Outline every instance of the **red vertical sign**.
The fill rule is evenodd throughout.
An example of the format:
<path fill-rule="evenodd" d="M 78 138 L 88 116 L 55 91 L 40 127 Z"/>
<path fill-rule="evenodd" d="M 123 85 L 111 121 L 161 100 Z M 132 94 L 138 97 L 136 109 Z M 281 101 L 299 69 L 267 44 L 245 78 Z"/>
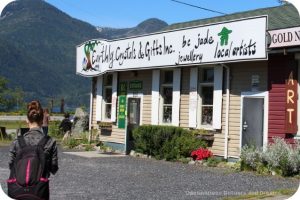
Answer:
<path fill-rule="evenodd" d="M 285 121 L 286 133 L 290 133 L 295 134 L 297 133 L 297 101 L 298 97 L 297 88 L 298 83 L 296 79 L 294 79 L 294 74 L 296 73 L 292 70 L 291 70 L 288 78 L 286 81 L 286 119 Z"/>

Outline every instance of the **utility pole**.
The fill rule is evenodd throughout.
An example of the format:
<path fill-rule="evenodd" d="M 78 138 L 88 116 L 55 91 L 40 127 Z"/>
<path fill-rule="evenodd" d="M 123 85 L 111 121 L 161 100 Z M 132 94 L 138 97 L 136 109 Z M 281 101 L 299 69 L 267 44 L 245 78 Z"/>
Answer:
<path fill-rule="evenodd" d="M 64 113 L 64 105 L 65 103 L 63 97 L 61 100 L 61 105 L 60 112 L 63 113 Z"/>

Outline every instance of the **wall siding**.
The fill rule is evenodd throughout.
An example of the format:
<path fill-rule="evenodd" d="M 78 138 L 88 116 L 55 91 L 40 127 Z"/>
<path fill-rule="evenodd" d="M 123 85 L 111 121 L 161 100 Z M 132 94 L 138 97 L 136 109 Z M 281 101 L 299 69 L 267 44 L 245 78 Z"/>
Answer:
<path fill-rule="evenodd" d="M 229 130 L 228 153 L 228 157 L 238 157 L 240 154 L 240 143 L 241 135 L 240 137 L 241 109 L 241 92 L 247 92 L 251 91 L 251 81 L 252 75 L 259 75 L 259 86 L 258 91 L 267 91 L 267 62 L 245 62 L 243 63 L 236 63 L 230 64 L 231 75 L 230 92 L 230 98 L 229 121 Z M 226 111 L 226 107 L 223 103 L 223 115 Z M 224 116 L 222 122 L 225 129 L 225 118 Z M 223 99 L 227 97 L 223 97 Z"/>
<path fill-rule="evenodd" d="M 142 117 L 141 124 L 151 124 L 151 101 L 152 81 L 152 70 L 143 70 L 137 72 L 137 76 L 135 77 L 133 77 L 132 72 L 120 72 L 119 77 L 120 78 L 119 81 L 121 82 L 125 81 L 128 83 L 133 80 L 139 80 L 143 81 L 143 90 L 141 91 L 136 91 L 139 93 L 143 93 L 143 101 L 141 102 L 142 112 Z M 128 93 L 135 93 L 135 91 L 132 91 L 128 90 Z"/>
<path fill-rule="evenodd" d="M 125 129 L 119 129 L 118 126 L 114 125 L 112 127 L 112 132 L 111 136 L 106 136 L 100 135 L 100 139 L 101 141 L 112 142 L 116 143 L 125 144 Z"/>
<path fill-rule="evenodd" d="M 151 123 L 151 95 L 149 94 L 147 94 L 143 96 L 143 113 L 142 124 L 145 125 L 150 125 Z"/>
<path fill-rule="evenodd" d="M 247 62 L 245 63 L 234 63 L 229 65 L 231 72 L 230 95 L 229 124 L 229 134 L 228 151 L 229 157 L 237 157 L 240 153 L 240 134 L 241 100 L 241 92 L 251 91 L 251 75 L 259 75 L 260 79 L 259 87 L 259 91 L 267 91 L 267 62 Z M 119 81 L 142 80 L 143 82 L 143 91 L 138 92 L 143 92 L 142 113 L 142 124 L 151 124 L 151 97 L 152 75 L 152 70 L 143 70 L 138 72 L 136 77 L 133 77 L 133 72 L 119 72 Z M 188 128 L 189 120 L 189 85 L 190 67 L 183 67 L 181 73 L 181 83 L 180 106 L 180 127 Z M 223 94 L 222 123 L 222 129 L 220 133 L 216 133 L 213 145 L 211 149 L 215 155 L 224 156 L 225 140 L 224 142 L 225 134 L 226 97 L 226 94 Z M 99 140 L 125 144 L 125 129 L 118 129 L 115 123 L 111 136 L 101 136 Z M 93 111 L 93 119 L 92 126 L 97 128 L 97 123 L 95 119 L 95 111 Z M 273 120 L 281 120 L 280 116 L 273 118 Z M 278 96 L 280 99 L 280 94 L 273 94 Z M 93 99 L 93 105 L 95 105 L 95 99 Z"/>
<path fill-rule="evenodd" d="M 151 96 L 152 70 L 143 70 L 137 72 L 136 76 L 134 76 L 134 73 L 130 71 L 124 72 L 119 72 L 118 75 L 118 82 L 122 82 L 126 81 L 128 85 L 128 82 L 134 80 L 139 80 L 143 81 L 143 90 L 141 91 L 131 91 L 128 87 L 127 93 L 142 93 L 143 95 L 143 101 L 141 102 L 142 112 L 142 117 L 141 124 L 151 124 Z M 117 123 L 113 123 L 111 136 L 107 136 L 101 135 L 100 130 L 98 132 L 101 141 L 118 143 L 121 144 L 125 144 L 126 136 L 125 129 L 119 129 Z M 94 129 L 99 129 L 97 123 L 95 115 L 96 111 L 95 109 L 96 105 L 96 99 L 93 99 L 93 106 L 92 125 Z M 117 111 L 118 109 L 118 101 L 117 103 Z"/>
<path fill-rule="evenodd" d="M 91 129 L 97 129 L 98 128 L 96 120 L 96 108 L 95 110 L 96 106 L 96 94 L 94 98 L 93 96 L 92 103 L 93 108 L 92 111 L 92 118 Z"/>
<path fill-rule="evenodd" d="M 188 67 L 184 68 L 182 68 L 181 73 L 181 82 L 180 107 L 180 111 L 179 126 L 181 127 L 188 128 L 189 124 L 189 93 L 190 75 L 190 68 Z"/>
<path fill-rule="evenodd" d="M 290 70 L 294 70 L 297 71 L 297 65 L 294 59 L 294 55 L 278 55 L 274 56 L 269 56 L 268 71 L 269 97 L 269 123 L 268 138 L 270 142 L 273 137 L 278 137 L 285 138 L 287 137 L 285 128 L 286 114 L 286 87 L 285 83 L 289 75 Z M 297 79 L 297 73 L 294 74 L 294 79 Z M 287 142 L 295 142 L 292 140 Z"/>

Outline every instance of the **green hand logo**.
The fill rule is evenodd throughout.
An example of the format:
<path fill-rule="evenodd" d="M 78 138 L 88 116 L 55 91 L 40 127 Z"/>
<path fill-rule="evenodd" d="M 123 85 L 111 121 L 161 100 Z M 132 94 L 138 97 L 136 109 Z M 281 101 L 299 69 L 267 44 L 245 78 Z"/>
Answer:
<path fill-rule="evenodd" d="M 225 27 L 224 26 L 220 33 L 218 33 L 218 36 L 220 36 L 221 46 L 227 45 L 228 43 L 229 38 L 229 34 L 233 33 L 232 32 L 232 30 L 230 30 Z"/>

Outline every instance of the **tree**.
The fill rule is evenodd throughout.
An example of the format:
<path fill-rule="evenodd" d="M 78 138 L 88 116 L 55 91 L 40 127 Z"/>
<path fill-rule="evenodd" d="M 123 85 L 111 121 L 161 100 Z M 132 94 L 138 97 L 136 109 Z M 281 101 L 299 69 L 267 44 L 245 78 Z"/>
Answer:
<path fill-rule="evenodd" d="M 19 109 L 19 107 L 23 102 L 24 93 L 21 88 L 17 88 L 11 89 L 7 87 L 8 80 L 5 78 L 0 76 L 0 111 L 10 111 L 14 109 Z"/>

